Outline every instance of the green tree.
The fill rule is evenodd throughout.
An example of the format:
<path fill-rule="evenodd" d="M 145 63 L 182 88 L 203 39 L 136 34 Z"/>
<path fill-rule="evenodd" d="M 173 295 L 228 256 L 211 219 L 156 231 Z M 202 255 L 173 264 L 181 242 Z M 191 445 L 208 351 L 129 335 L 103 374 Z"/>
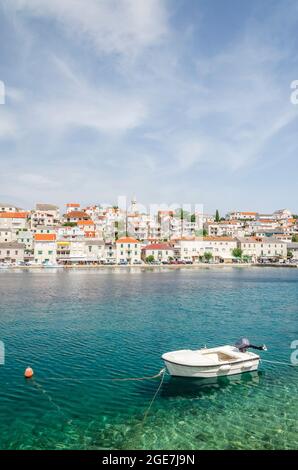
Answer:
<path fill-rule="evenodd" d="M 293 243 L 298 242 L 298 235 L 293 235 L 292 237 L 292 241 Z"/>
<path fill-rule="evenodd" d="M 147 263 L 151 263 L 154 262 L 154 256 L 152 255 L 150 255 L 146 257 L 146 261 Z"/>
<path fill-rule="evenodd" d="M 236 258 L 241 259 L 243 254 L 243 250 L 242 252 L 241 248 L 234 248 L 232 251 L 232 255 Z"/>
<path fill-rule="evenodd" d="M 184 212 L 182 208 L 178 209 L 175 213 L 175 215 L 178 219 L 183 220 L 189 220 L 191 217 L 189 213 L 190 212 L 185 211 Z"/>
<path fill-rule="evenodd" d="M 287 258 L 292 259 L 293 258 L 293 254 L 291 250 L 287 250 Z"/>
<path fill-rule="evenodd" d="M 196 219 L 196 215 L 194 214 L 192 214 L 191 217 L 191 222 L 194 223 L 195 223 Z"/>
<path fill-rule="evenodd" d="M 75 227 L 77 224 L 78 223 L 72 222 L 66 222 L 62 225 L 64 226 Z"/>
<path fill-rule="evenodd" d="M 205 251 L 204 256 L 205 261 L 210 262 L 210 261 L 213 257 L 212 253 L 210 252 L 206 252 Z"/>
<path fill-rule="evenodd" d="M 215 217 L 215 221 L 218 222 L 220 221 L 220 217 L 218 209 L 216 211 Z"/>

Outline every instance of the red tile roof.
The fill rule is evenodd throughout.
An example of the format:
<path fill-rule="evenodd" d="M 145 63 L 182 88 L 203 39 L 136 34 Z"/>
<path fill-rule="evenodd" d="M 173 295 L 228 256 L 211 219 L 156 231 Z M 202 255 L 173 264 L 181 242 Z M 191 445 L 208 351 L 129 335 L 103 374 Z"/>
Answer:
<path fill-rule="evenodd" d="M 170 245 L 163 243 L 158 243 L 154 244 L 150 244 L 144 247 L 143 248 L 144 251 L 149 250 L 153 251 L 154 250 L 173 250 L 173 247 Z"/>
<path fill-rule="evenodd" d="M 70 203 L 66 204 L 66 207 L 80 207 L 80 204 L 76 203 Z"/>

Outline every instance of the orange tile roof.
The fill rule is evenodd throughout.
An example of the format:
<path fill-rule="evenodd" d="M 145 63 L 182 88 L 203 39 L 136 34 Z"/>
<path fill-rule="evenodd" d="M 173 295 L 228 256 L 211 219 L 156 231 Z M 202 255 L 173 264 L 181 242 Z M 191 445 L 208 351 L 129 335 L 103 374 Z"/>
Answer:
<path fill-rule="evenodd" d="M 256 212 L 251 212 L 241 211 L 238 213 L 246 215 L 255 215 L 258 213 Z"/>
<path fill-rule="evenodd" d="M 90 220 L 82 220 L 77 222 L 78 227 L 80 225 L 94 225 L 94 222 L 93 221 L 89 219 Z"/>
<path fill-rule="evenodd" d="M 28 212 L 0 212 L 0 218 L 27 218 L 28 214 Z"/>
<path fill-rule="evenodd" d="M 55 241 L 56 239 L 56 234 L 35 234 L 34 237 L 35 241 Z"/>
<path fill-rule="evenodd" d="M 140 242 L 136 239 L 131 237 L 124 237 L 119 239 L 115 242 L 118 243 L 138 243 Z"/>
<path fill-rule="evenodd" d="M 86 212 L 82 211 L 72 211 L 64 215 L 65 218 L 86 218 L 90 217 Z"/>
<path fill-rule="evenodd" d="M 76 203 L 70 203 L 66 204 L 66 207 L 80 207 L 80 204 Z"/>

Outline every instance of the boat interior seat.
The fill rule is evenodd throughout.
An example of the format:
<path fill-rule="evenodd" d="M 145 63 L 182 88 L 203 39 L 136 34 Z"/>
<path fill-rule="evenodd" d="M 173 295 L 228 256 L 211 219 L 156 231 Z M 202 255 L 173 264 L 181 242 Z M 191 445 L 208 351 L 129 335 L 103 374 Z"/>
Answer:
<path fill-rule="evenodd" d="M 203 353 L 203 354 L 209 357 L 208 358 L 221 362 L 225 362 L 237 359 L 237 357 L 233 355 L 228 354 L 220 351 L 216 352 L 212 352 L 208 353 L 209 352 Z"/>

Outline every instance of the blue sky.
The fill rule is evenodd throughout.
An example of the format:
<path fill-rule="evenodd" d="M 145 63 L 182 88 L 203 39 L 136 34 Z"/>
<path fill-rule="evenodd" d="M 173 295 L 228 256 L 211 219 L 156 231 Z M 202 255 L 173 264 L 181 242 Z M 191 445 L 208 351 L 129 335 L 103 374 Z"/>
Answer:
<path fill-rule="evenodd" d="M 24 207 L 30 207 L 36 202 L 62 203 L 77 201 L 84 203 L 114 202 L 119 195 L 135 196 L 143 203 L 202 203 L 206 211 L 238 209 L 268 211 L 286 206 L 298 213 L 297 195 L 298 107 L 290 102 L 290 83 L 298 78 L 298 3 L 294 0 L 249 0 L 16 0 L 2 0 L 0 8 L 0 78 L 5 84 L 5 104 L 0 106 L 0 202 L 15 202 Z"/>

